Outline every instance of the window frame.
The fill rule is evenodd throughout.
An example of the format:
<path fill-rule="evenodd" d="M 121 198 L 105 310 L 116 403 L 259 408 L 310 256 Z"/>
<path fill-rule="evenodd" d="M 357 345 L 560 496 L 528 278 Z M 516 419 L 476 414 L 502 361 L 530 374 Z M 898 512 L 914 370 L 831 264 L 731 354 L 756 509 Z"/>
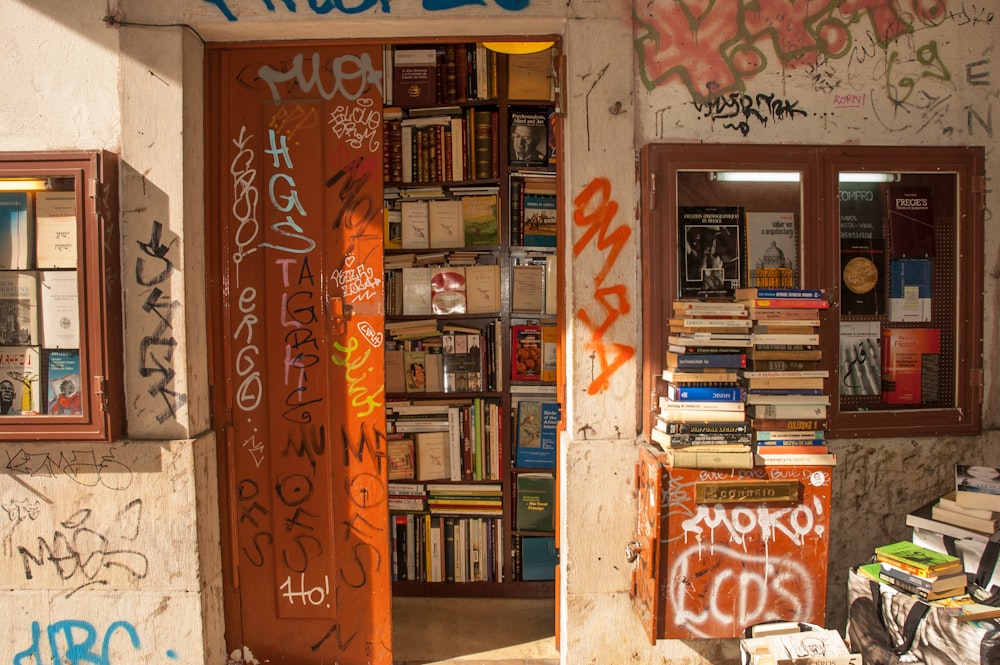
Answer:
<path fill-rule="evenodd" d="M 667 320 L 679 292 L 676 260 L 662 261 L 662 257 L 678 257 L 677 217 L 679 172 L 729 170 L 800 171 L 801 210 L 797 224 L 801 288 L 824 289 L 831 306 L 821 317 L 822 367 L 831 373 L 826 388 L 831 397 L 826 434 L 830 438 L 946 435 L 980 433 L 983 392 L 983 213 L 985 184 L 983 147 L 961 147 L 672 144 L 645 145 L 641 154 L 642 183 L 641 202 L 644 290 L 643 433 L 647 438 L 656 413 L 667 343 Z M 891 171 L 909 173 L 954 173 L 956 178 L 955 279 L 956 315 L 954 321 L 956 375 L 953 406 L 842 412 L 839 387 L 840 263 L 840 233 L 838 171 Z"/>
<path fill-rule="evenodd" d="M 77 212 L 77 284 L 79 301 L 80 385 L 83 407 L 80 415 L 46 415 L 42 407 L 40 415 L 0 417 L 0 441 L 70 441 L 107 442 L 119 438 L 125 430 L 121 264 L 118 192 L 118 157 L 106 151 L 53 151 L 49 152 L 0 152 L 0 178 L 71 178 L 74 184 Z M 44 364 L 43 344 L 31 344 L 39 348 L 39 363 Z M 29 223 L 36 225 L 33 215 Z"/>

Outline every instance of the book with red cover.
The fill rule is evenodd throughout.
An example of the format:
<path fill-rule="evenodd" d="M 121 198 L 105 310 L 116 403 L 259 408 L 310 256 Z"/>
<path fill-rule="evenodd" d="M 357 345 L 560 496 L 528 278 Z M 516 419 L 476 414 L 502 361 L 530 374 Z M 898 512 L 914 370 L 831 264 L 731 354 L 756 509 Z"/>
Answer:
<path fill-rule="evenodd" d="M 403 107 L 424 106 L 433 106 L 436 101 L 436 68 L 437 56 L 436 49 L 398 49 L 394 52 L 393 83 L 396 104 Z"/>
<path fill-rule="evenodd" d="M 940 330 L 933 328 L 885 328 L 882 332 L 882 402 L 890 404 L 931 404 L 938 402 L 938 376 L 940 356 Z"/>
<path fill-rule="evenodd" d="M 511 379 L 517 381 L 540 381 L 542 365 L 542 347 L 541 326 L 534 324 L 524 324 L 511 326 L 512 355 Z"/>
<path fill-rule="evenodd" d="M 889 186 L 887 214 L 889 228 L 891 257 L 896 258 L 918 258 L 933 257 L 935 253 L 935 226 L 933 212 L 931 191 L 930 187 L 906 186 Z"/>

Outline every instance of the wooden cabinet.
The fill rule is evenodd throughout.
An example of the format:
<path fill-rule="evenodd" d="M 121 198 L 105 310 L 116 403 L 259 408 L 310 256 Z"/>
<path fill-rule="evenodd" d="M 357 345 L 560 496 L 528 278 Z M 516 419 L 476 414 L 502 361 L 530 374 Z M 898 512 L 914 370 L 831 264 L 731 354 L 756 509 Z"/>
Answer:
<path fill-rule="evenodd" d="M 530 531 L 517 523 L 518 477 L 522 473 L 555 475 L 554 451 L 550 468 L 516 467 L 520 404 L 556 403 L 555 274 L 560 199 L 557 184 L 557 137 L 551 123 L 556 106 L 552 83 L 555 49 L 525 57 L 495 53 L 476 43 L 402 44 L 386 48 L 386 79 L 394 82 L 384 113 L 386 408 L 386 434 L 390 448 L 390 520 L 393 526 L 394 594 L 546 597 L 554 593 L 554 526 L 547 531 Z M 406 82 L 420 78 L 418 71 L 403 77 L 399 68 L 412 60 L 432 62 L 435 92 L 415 100 Z M 538 98 L 525 98 L 518 90 L 535 90 Z M 554 488 L 547 507 L 554 512 Z"/>

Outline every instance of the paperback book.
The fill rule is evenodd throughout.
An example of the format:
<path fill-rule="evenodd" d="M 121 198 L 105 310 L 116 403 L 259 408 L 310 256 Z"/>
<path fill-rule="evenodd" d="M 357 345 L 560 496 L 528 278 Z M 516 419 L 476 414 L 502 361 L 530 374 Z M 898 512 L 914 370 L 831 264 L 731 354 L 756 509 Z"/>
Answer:
<path fill-rule="evenodd" d="M 748 285 L 753 286 L 775 288 L 793 287 L 798 283 L 797 268 L 797 248 L 794 212 L 746 212 L 748 263 Z"/>
<path fill-rule="evenodd" d="M 732 298 L 736 288 L 743 286 L 742 278 L 745 273 L 746 242 L 743 207 L 734 206 L 680 206 L 678 210 L 678 237 L 685 239 L 679 250 L 679 297 L 699 299 L 710 298 Z"/>
<path fill-rule="evenodd" d="M 560 416 L 560 407 L 559 403 L 530 400 L 520 400 L 517 405 L 516 454 L 515 463 L 517 467 L 538 468 L 555 468 L 556 435 Z"/>
<path fill-rule="evenodd" d="M 933 404 L 938 402 L 940 352 L 940 330 L 935 328 L 885 328 L 882 332 L 882 374 L 881 379 L 882 401 L 888 404 Z"/>
<path fill-rule="evenodd" d="M 82 405 L 80 367 L 80 354 L 78 349 L 70 350 L 50 350 L 45 352 L 45 374 L 47 381 L 47 391 L 46 412 L 50 415 L 80 415 L 82 411 Z"/>
<path fill-rule="evenodd" d="M 22 192 L 0 192 L 0 270 L 22 270 L 30 268 L 31 232 L 32 228 L 29 218 L 29 210 L 30 200 L 27 194 Z"/>
<path fill-rule="evenodd" d="M 876 316 L 886 314 L 885 301 L 885 251 L 884 240 L 873 239 L 868 241 L 846 240 L 841 243 L 841 310 L 844 315 Z"/>
<path fill-rule="evenodd" d="M 931 188 L 922 186 L 889 186 L 888 191 L 888 203 L 887 214 L 892 255 L 894 257 L 922 258 L 935 256 L 935 226 Z"/>
<path fill-rule="evenodd" d="M 852 320 L 842 320 L 840 324 L 840 392 L 842 396 L 870 396 L 879 395 L 881 391 L 881 338 L 880 323 L 876 321 Z"/>
<path fill-rule="evenodd" d="M 905 258 L 890 260 L 889 299 L 889 319 L 895 322 L 929 322 L 931 318 L 931 259 Z"/>
<path fill-rule="evenodd" d="M 41 394 L 40 359 L 37 347 L 19 346 L 0 348 L 0 416 L 16 416 L 35 415 L 40 412 Z"/>
<path fill-rule="evenodd" d="M 39 330 L 38 281 L 37 273 L 30 271 L 12 271 L 8 272 L 0 272 L 0 346 L 16 346 L 38 344 L 40 340 Z"/>

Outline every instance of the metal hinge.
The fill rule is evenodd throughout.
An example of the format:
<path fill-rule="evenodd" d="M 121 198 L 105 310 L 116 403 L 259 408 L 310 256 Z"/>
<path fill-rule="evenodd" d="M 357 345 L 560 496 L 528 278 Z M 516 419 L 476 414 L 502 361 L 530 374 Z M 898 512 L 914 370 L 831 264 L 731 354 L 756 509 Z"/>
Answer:
<path fill-rule="evenodd" d="M 656 210 L 656 173 L 650 173 L 649 202 L 649 210 Z"/>
<path fill-rule="evenodd" d="M 986 179 L 985 175 L 978 175 L 972 177 L 971 187 L 972 191 L 976 196 L 976 206 L 981 210 L 986 210 L 986 205 L 985 201 L 986 193 Z"/>
<path fill-rule="evenodd" d="M 106 391 L 106 378 L 103 376 L 93 376 L 93 386 L 94 394 L 98 401 L 99 401 L 102 413 L 107 414 L 108 412 L 108 397 Z"/>

